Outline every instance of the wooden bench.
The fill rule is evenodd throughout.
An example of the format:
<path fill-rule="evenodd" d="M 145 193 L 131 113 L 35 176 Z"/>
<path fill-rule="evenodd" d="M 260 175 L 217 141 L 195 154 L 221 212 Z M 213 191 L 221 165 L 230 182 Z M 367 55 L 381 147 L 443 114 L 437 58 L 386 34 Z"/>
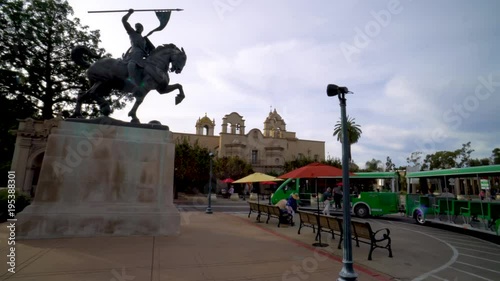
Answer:
<path fill-rule="evenodd" d="M 391 245 L 390 230 L 385 228 L 375 231 L 372 230 L 371 225 L 367 222 L 351 221 L 351 237 L 356 243 L 356 247 L 359 247 L 360 242 L 370 245 L 370 250 L 368 256 L 368 260 L 372 260 L 372 252 L 377 248 L 386 248 L 389 252 L 389 257 L 393 258 Z M 335 239 L 335 233 L 337 233 L 340 237 L 338 244 L 338 249 L 341 249 L 341 244 L 344 238 L 343 223 L 343 218 L 324 215 L 319 215 L 319 221 L 318 218 L 318 214 L 310 212 L 298 211 L 300 222 L 298 233 L 299 235 L 302 227 L 309 227 L 313 228 L 313 232 L 314 234 L 317 227 L 318 231 L 315 239 L 318 240 L 319 233 L 320 231 L 327 232 L 332 234 L 332 239 Z M 386 241 L 385 245 L 378 244 Z M 385 233 L 378 233 L 385 230 Z"/>
<path fill-rule="evenodd" d="M 267 211 L 268 217 L 266 222 L 267 224 L 271 217 L 277 218 L 278 220 L 278 226 L 279 228 L 282 220 L 283 218 L 284 220 L 284 214 L 278 206 L 270 205 L 262 205 L 260 206 L 265 206 Z M 292 219 L 292 225 L 293 223 L 293 217 Z"/>
<path fill-rule="evenodd" d="M 260 219 L 263 214 L 267 214 L 267 218 L 266 223 L 268 223 L 271 217 L 277 218 L 278 220 L 278 227 L 280 227 L 282 219 L 284 219 L 284 214 L 283 214 L 278 206 L 270 205 L 260 204 L 253 202 L 248 202 L 249 204 L 250 209 L 248 217 L 250 217 L 251 212 L 255 212 L 258 214 L 256 220 L 260 222 Z M 293 217 L 292 219 L 292 224 L 293 222 Z"/>
<path fill-rule="evenodd" d="M 390 230 L 386 228 L 381 229 L 374 232 L 371 227 L 371 225 L 367 222 L 351 221 L 352 226 L 353 238 L 356 242 L 356 247 L 359 247 L 359 242 L 371 245 L 368 257 L 368 260 L 372 260 L 372 252 L 377 248 L 383 248 L 389 250 L 389 257 L 393 258 L 391 246 Z M 381 233 L 377 238 L 377 234 L 382 231 L 385 231 L 385 233 Z M 380 245 L 379 243 L 383 242 L 386 241 L 385 245 Z"/>
<path fill-rule="evenodd" d="M 258 213 L 257 214 L 256 220 L 259 221 L 260 221 L 260 219 L 261 213 L 259 209 L 259 205 L 256 203 L 247 201 L 249 205 L 250 210 L 248 216 L 249 219 L 252 212 Z"/>
<path fill-rule="evenodd" d="M 309 227 L 313 228 L 313 232 L 314 234 L 317 226 L 318 230 L 315 239 L 317 241 L 321 232 L 326 232 L 331 234 L 333 239 L 335 239 L 335 232 L 340 235 L 340 239 L 338 245 L 338 249 L 342 248 L 340 246 L 343 236 L 342 219 L 335 217 L 323 215 L 319 215 L 315 213 L 299 211 L 300 223 L 298 233 L 299 234 L 302 227 Z"/>
<path fill-rule="evenodd" d="M 310 227 L 313 229 L 313 233 L 315 233 L 315 231 L 317 224 L 317 219 L 315 214 L 313 213 L 301 211 L 300 210 L 296 212 L 299 214 L 300 221 L 299 226 L 298 233 L 300 236 L 300 232 L 303 226 L 304 227 Z"/>

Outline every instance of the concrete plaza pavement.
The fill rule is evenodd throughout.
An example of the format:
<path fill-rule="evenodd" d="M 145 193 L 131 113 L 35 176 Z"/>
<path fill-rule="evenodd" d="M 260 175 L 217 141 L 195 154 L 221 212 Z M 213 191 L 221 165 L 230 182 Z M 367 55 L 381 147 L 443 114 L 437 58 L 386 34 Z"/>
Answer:
<path fill-rule="evenodd" d="M 310 228 L 302 228 L 301 235 L 297 235 L 298 225 L 277 227 L 277 220 L 272 218 L 268 224 L 255 222 L 256 213 L 247 218 L 247 214 L 231 214 L 219 212 L 208 214 L 197 212 L 181 212 L 181 235 L 172 237 L 108 237 L 32 240 L 20 240 L 16 242 L 16 273 L 7 272 L 7 223 L 0 224 L 0 280 L 46 281 L 51 280 L 88 281 L 177 280 L 181 281 L 216 280 L 255 280 L 264 281 L 277 280 L 286 281 L 309 280 L 319 281 L 336 280 L 342 267 L 342 250 L 337 249 L 338 237 L 333 240 L 326 232 L 322 236 L 323 242 L 328 243 L 329 247 L 319 248 L 312 247 L 315 235 Z M 384 220 L 378 219 L 367 219 L 374 229 L 390 228 L 392 240 L 393 258 L 388 257 L 388 252 L 383 249 L 375 249 L 372 262 L 367 260 L 369 246 L 364 244 L 352 248 L 355 268 L 359 280 L 500 280 L 500 272 L 497 268 L 500 246 L 461 234 L 388 219 Z"/>
<path fill-rule="evenodd" d="M 182 212 L 181 235 L 170 237 L 108 237 L 25 240 L 16 240 L 16 264 L 15 273 L 7 272 L 7 257 L 7 223 L 1 224 L 0 271 L 0 280 L 45 281 L 118 281 L 169 280 L 176 281 L 215 280 L 219 281 L 256 280 L 262 281 L 281 280 L 336 280 L 342 266 L 339 258 L 322 251 L 321 253 L 299 240 L 291 239 L 258 226 L 250 219 L 222 213 L 206 214 L 202 212 Z M 390 276 L 385 275 L 367 267 L 358 268 L 359 280 L 391 280 Z"/>

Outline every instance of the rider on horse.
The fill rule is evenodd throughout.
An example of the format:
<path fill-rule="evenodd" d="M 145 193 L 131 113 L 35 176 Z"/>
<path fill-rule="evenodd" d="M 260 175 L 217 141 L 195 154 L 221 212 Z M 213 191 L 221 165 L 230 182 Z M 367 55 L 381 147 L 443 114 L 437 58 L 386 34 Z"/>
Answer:
<path fill-rule="evenodd" d="M 129 76 L 128 80 L 136 87 L 141 87 L 140 83 L 141 81 L 141 72 L 139 68 L 143 69 L 144 65 L 143 60 L 149 56 L 149 55 L 155 48 L 148 38 L 141 35 L 144 29 L 141 23 L 135 23 L 135 31 L 128 22 L 128 19 L 134 11 L 133 9 L 129 9 L 128 13 L 122 18 L 122 22 L 129 36 L 131 43 L 131 47 L 124 56 L 124 60 L 128 63 L 128 70 Z M 160 78 L 157 80 L 162 80 L 159 76 L 154 78 Z"/>
<path fill-rule="evenodd" d="M 156 12 L 161 25 L 146 36 L 142 37 L 143 26 L 138 23 L 135 30 L 128 24 L 128 19 L 134 10 L 130 9 L 126 15 L 122 18 L 122 22 L 129 35 L 132 46 L 121 59 L 115 59 L 108 57 L 100 58 L 92 64 L 84 58 L 99 58 L 89 48 L 82 46 L 75 46 L 71 53 L 71 59 L 78 65 L 88 68 L 86 74 L 91 86 L 88 90 L 79 94 L 73 117 L 82 118 L 82 102 L 90 98 L 98 103 L 102 115 L 107 116 L 111 113 L 110 103 L 104 98 L 110 95 L 112 89 L 132 94 L 136 100 L 129 113 L 132 118 L 131 122 L 139 123 L 136 113 L 137 109 L 151 90 L 155 90 L 160 94 L 166 94 L 176 90 L 180 91 L 175 99 L 175 105 L 179 104 L 185 97 L 182 85 L 178 84 L 170 84 L 169 71 L 177 74 L 181 73 L 186 63 L 187 56 L 183 48 L 179 48 L 173 44 L 163 44 L 155 48 L 147 38 L 149 34 L 163 29 L 168 21 L 171 11 Z"/>

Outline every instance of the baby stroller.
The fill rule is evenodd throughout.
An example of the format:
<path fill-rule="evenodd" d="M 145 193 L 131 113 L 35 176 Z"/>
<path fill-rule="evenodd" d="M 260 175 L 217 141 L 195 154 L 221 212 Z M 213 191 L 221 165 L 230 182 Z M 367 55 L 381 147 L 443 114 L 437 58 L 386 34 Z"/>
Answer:
<path fill-rule="evenodd" d="M 292 226 L 294 226 L 293 217 L 286 209 L 282 210 L 280 210 L 281 214 L 280 220 L 280 224 L 286 224 Z"/>

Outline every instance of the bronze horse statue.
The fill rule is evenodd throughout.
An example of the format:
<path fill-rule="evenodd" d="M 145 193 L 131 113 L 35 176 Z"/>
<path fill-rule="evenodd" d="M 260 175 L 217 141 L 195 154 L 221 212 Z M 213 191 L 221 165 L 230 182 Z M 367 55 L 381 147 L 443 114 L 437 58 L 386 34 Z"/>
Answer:
<path fill-rule="evenodd" d="M 150 90 L 156 90 L 161 94 L 165 94 L 179 89 L 179 93 L 176 97 L 175 102 L 176 106 L 185 98 L 182 85 L 178 84 L 169 85 L 169 80 L 168 71 L 173 72 L 177 74 L 181 73 L 185 65 L 187 58 L 186 54 L 183 48 L 180 49 L 173 44 L 164 44 L 154 49 L 151 53 L 144 61 L 144 66 L 141 70 L 141 80 L 138 86 L 129 82 L 128 77 L 127 63 L 120 59 L 106 58 L 102 58 L 91 64 L 85 60 L 85 56 L 92 58 L 99 58 L 91 50 L 84 46 L 77 46 L 72 50 L 71 55 L 72 60 L 78 65 L 88 68 L 87 75 L 91 86 L 89 90 L 78 95 L 76 107 L 72 117 L 78 118 L 82 118 L 81 110 L 82 102 L 88 99 L 92 99 L 98 103 L 101 114 L 108 116 L 111 111 L 109 103 L 104 97 L 109 95 L 113 89 L 128 93 L 132 93 L 135 98 L 135 102 L 128 115 L 132 118 L 131 123 L 141 123 L 136 115 L 136 111 Z"/>

